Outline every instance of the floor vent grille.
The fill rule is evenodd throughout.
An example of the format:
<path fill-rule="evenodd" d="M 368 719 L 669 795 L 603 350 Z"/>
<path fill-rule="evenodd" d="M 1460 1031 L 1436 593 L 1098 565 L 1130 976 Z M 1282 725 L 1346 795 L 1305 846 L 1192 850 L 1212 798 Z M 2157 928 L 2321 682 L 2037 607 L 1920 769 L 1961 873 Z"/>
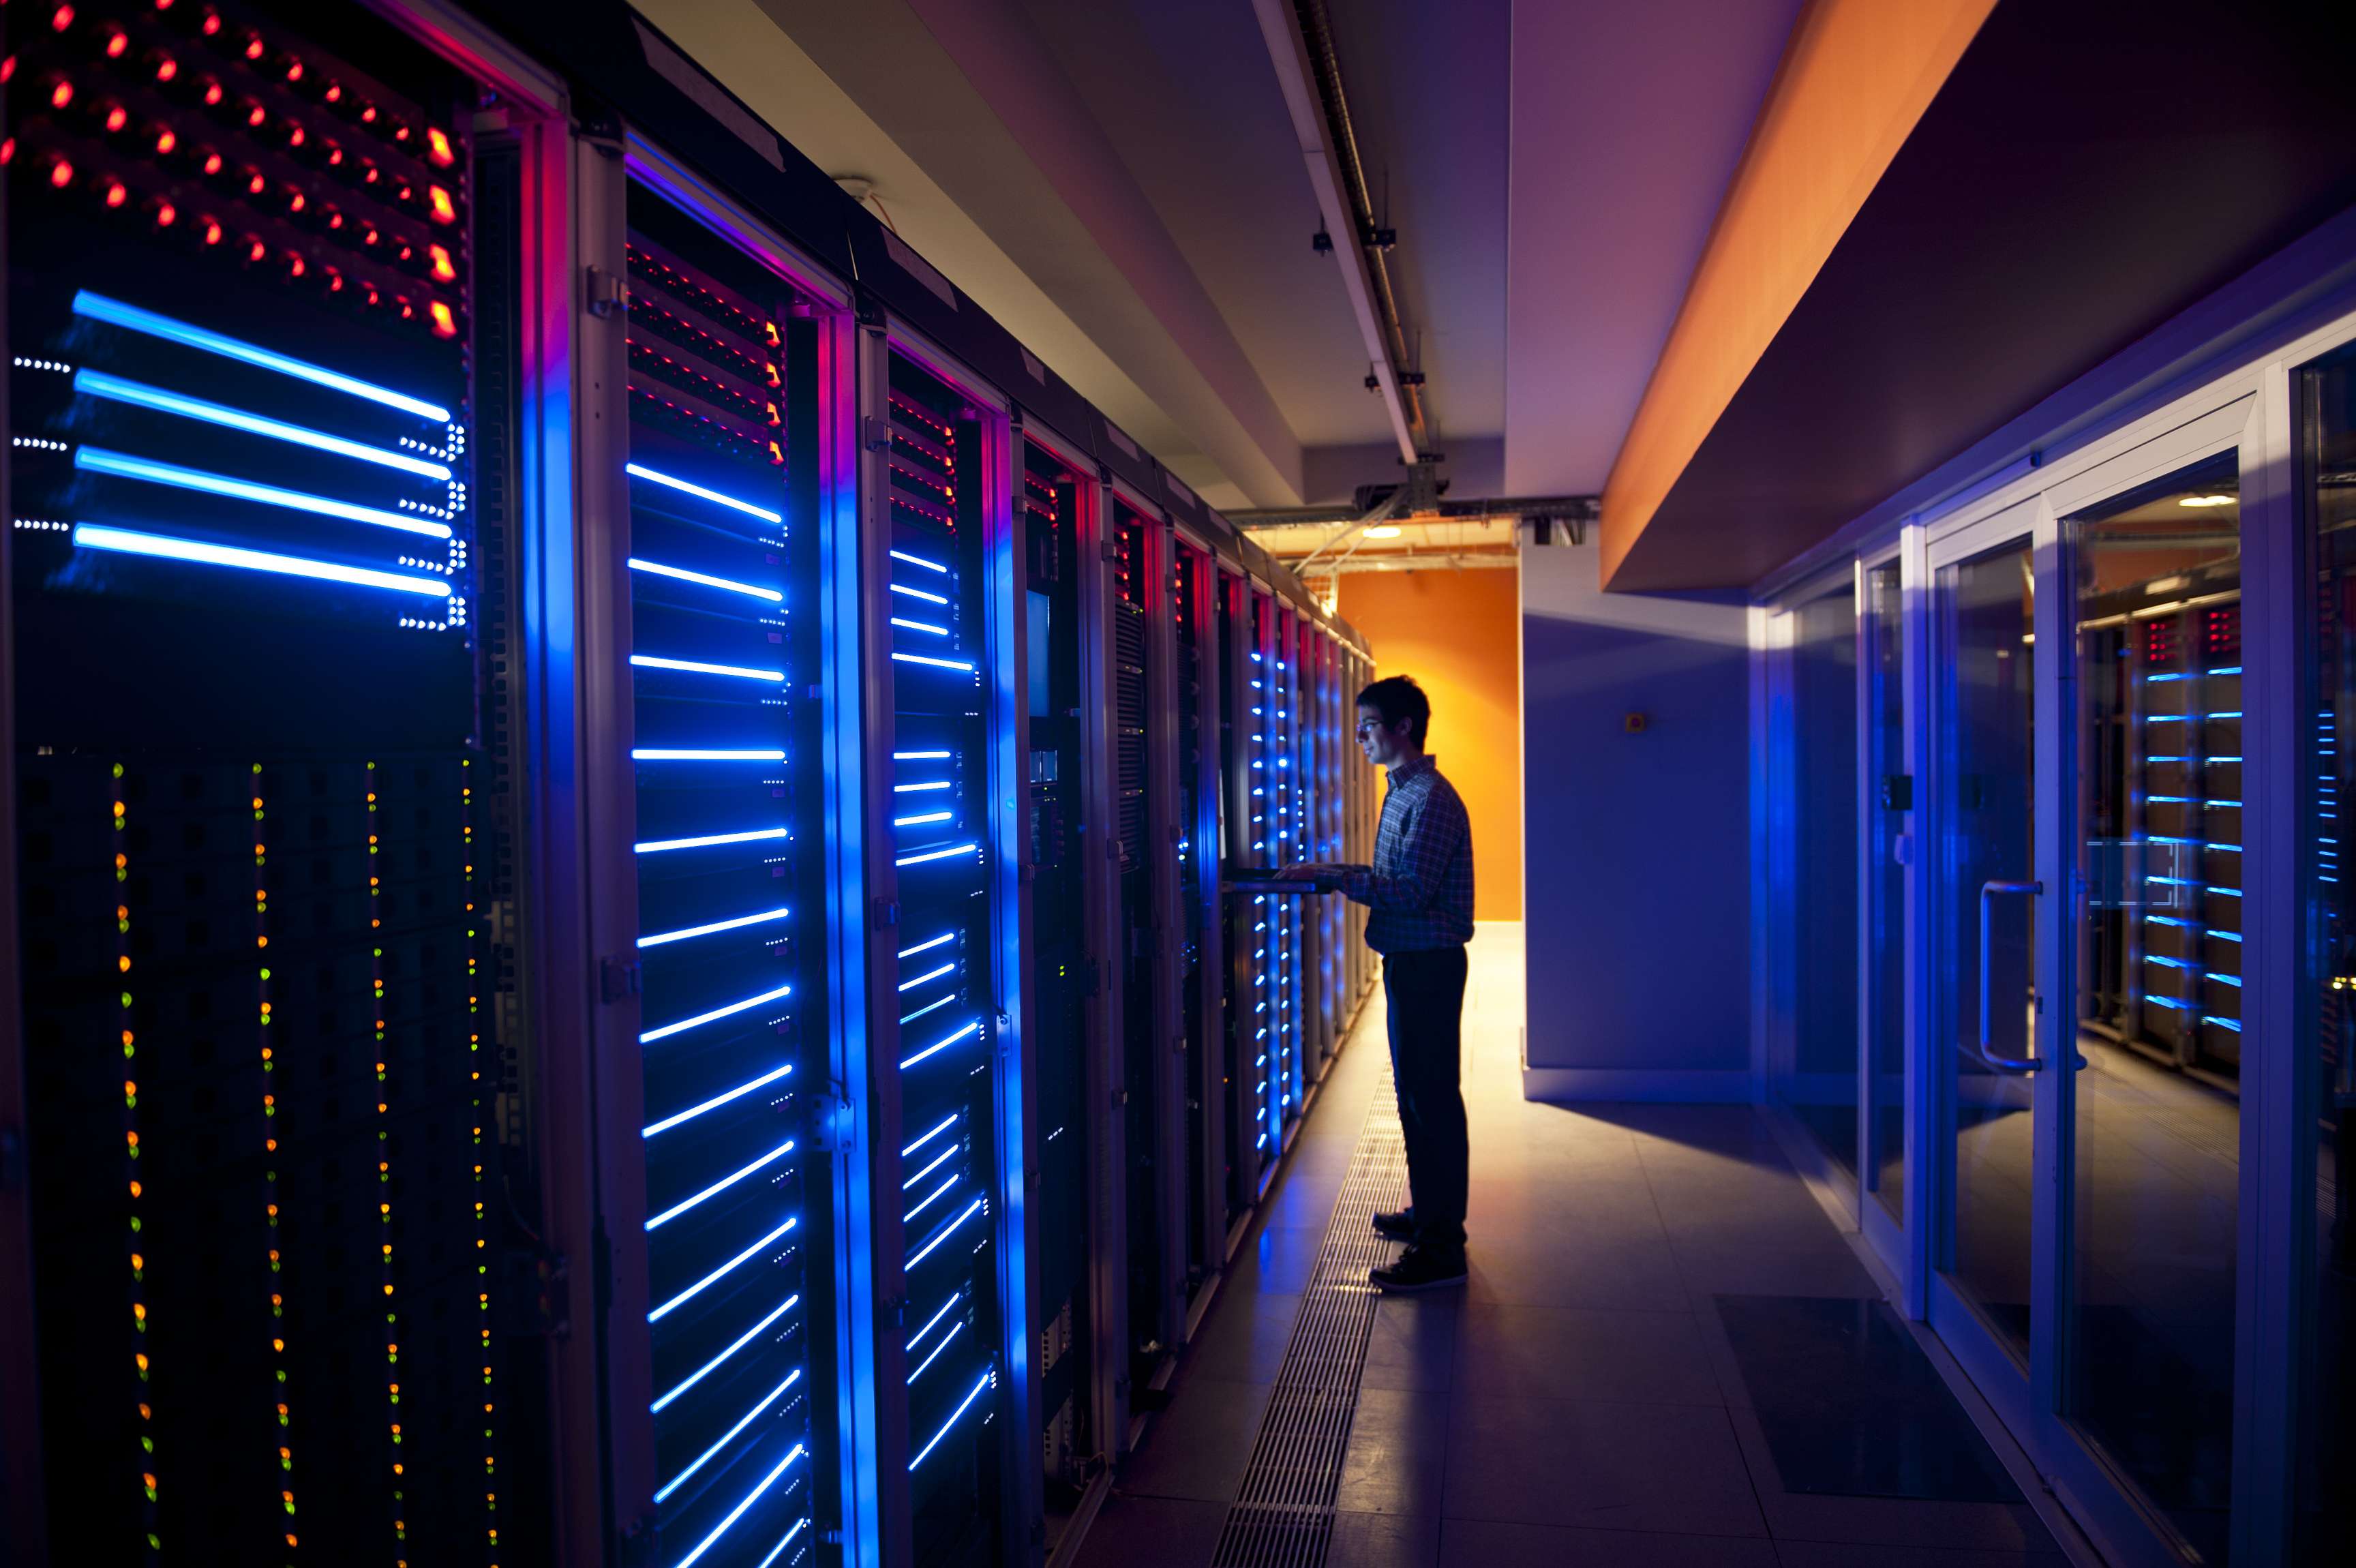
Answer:
<path fill-rule="evenodd" d="M 1214 1559 L 1214 1568 L 1323 1568 L 1331 1541 L 1335 1502 L 1379 1294 L 1366 1280 L 1369 1268 L 1390 1262 L 1397 1250 L 1370 1229 L 1373 1214 L 1402 1206 L 1408 1188 L 1404 1147 L 1387 1063 L 1317 1259 L 1236 1500 L 1230 1508 Z"/>

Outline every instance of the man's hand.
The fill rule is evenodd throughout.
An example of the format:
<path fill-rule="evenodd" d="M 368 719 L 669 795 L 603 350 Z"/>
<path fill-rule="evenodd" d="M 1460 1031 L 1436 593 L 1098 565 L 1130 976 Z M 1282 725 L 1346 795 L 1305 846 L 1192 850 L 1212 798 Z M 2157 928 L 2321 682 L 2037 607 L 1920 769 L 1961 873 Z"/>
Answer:
<path fill-rule="evenodd" d="M 1277 880 L 1309 884 L 1322 890 L 1331 890 L 1341 868 L 1332 863 L 1301 863 L 1278 868 L 1273 875 Z"/>

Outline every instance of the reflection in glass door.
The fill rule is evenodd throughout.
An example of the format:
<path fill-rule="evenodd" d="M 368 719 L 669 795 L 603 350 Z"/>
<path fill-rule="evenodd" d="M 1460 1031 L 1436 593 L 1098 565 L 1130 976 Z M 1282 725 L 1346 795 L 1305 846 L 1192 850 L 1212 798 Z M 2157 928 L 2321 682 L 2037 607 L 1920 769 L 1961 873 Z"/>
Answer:
<path fill-rule="evenodd" d="M 2025 1366 L 2029 1355 L 2032 1294 L 2032 1128 L 2030 1079 L 2011 1067 L 2031 1058 L 2035 925 L 2033 660 L 2035 590 L 2030 540 L 2021 537 L 1938 569 L 1937 693 L 1940 882 L 1937 939 L 1941 991 L 1934 1062 L 1942 1062 L 1953 1160 L 1942 1270 L 2002 1346 Z"/>
<path fill-rule="evenodd" d="M 1900 855 L 1911 818 L 1912 787 L 1905 750 L 1901 563 L 1894 559 L 1868 567 L 1863 574 L 1862 635 L 1866 835 L 1863 887 L 1865 983 L 1860 994 L 1865 1015 L 1863 1046 L 1867 1058 L 1865 1183 L 1893 1223 L 1904 1224 L 1905 1098 L 1905 961 L 1907 870 Z"/>
<path fill-rule="evenodd" d="M 1775 1075 L 1774 1093 L 1840 1171 L 1854 1175 L 1858 1151 L 1858 981 L 1855 947 L 1840 936 L 1857 930 L 1858 875 L 1857 788 L 1857 614 L 1855 584 L 1844 579 L 1837 588 L 1807 600 L 1794 610 L 1790 674 L 1791 795 L 1795 820 L 1792 875 L 1795 931 L 1792 1035 Z"/>
<path fill-rule="evenodd" d="M 2074 571 L 2076 929 L 2072 933 L 2081 1069 L 2074 1075 L 2064 1412 L 2205 1563 L 2225 1561 L 2231 1487 L 2243 995 L 2243 682 L 2239 474 L 2231 451 L 2065 520 Z"/>

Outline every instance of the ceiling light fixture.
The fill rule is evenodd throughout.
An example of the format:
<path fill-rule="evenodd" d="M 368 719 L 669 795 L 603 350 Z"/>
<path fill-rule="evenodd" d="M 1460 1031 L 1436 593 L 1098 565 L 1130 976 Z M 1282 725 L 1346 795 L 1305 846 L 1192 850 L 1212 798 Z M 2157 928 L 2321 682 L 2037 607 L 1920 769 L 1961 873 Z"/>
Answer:
<path fill-rule="evenodd" d="M 1367 528 L 1365 532 L 1365 537 L 1374 540 L 1398 538 L 1403 531 L 1399 527 L 1392 525 L 1379 525 Z"/>
<path fill-rule="evenodd" d="M 2231 494 L 2212 493 L 2182 497 L 2179 500 L 2179 506 L 2187 508 L 2211 508 L 2237 505 L 2238 496 Z"/>

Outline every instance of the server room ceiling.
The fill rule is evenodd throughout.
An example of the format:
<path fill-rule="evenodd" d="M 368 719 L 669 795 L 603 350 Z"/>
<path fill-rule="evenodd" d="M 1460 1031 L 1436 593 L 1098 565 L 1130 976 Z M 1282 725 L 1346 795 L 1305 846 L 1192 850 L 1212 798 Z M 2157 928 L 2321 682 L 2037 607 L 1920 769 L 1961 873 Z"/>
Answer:
<path fill-rule="evenodd" d="M 641 12 L 829 173 L 863 177 L 894 229 L 1211 503 L 1227 510 L 1328 503 L 1398 477 L 1398 455 L 1333 258 L 1312 249 L 1319 210 L 1251 0 L 637 0 Z M 1512 0 L 1327 0 L 1356 135 L 1376 203 L 1399 238 L 1388 258 L 1455 493 L 1593 494 L 1601 489 L 1790 30 L 1800 0 L 1669 0 L 1649 8 L 1515 6 Z"/>

